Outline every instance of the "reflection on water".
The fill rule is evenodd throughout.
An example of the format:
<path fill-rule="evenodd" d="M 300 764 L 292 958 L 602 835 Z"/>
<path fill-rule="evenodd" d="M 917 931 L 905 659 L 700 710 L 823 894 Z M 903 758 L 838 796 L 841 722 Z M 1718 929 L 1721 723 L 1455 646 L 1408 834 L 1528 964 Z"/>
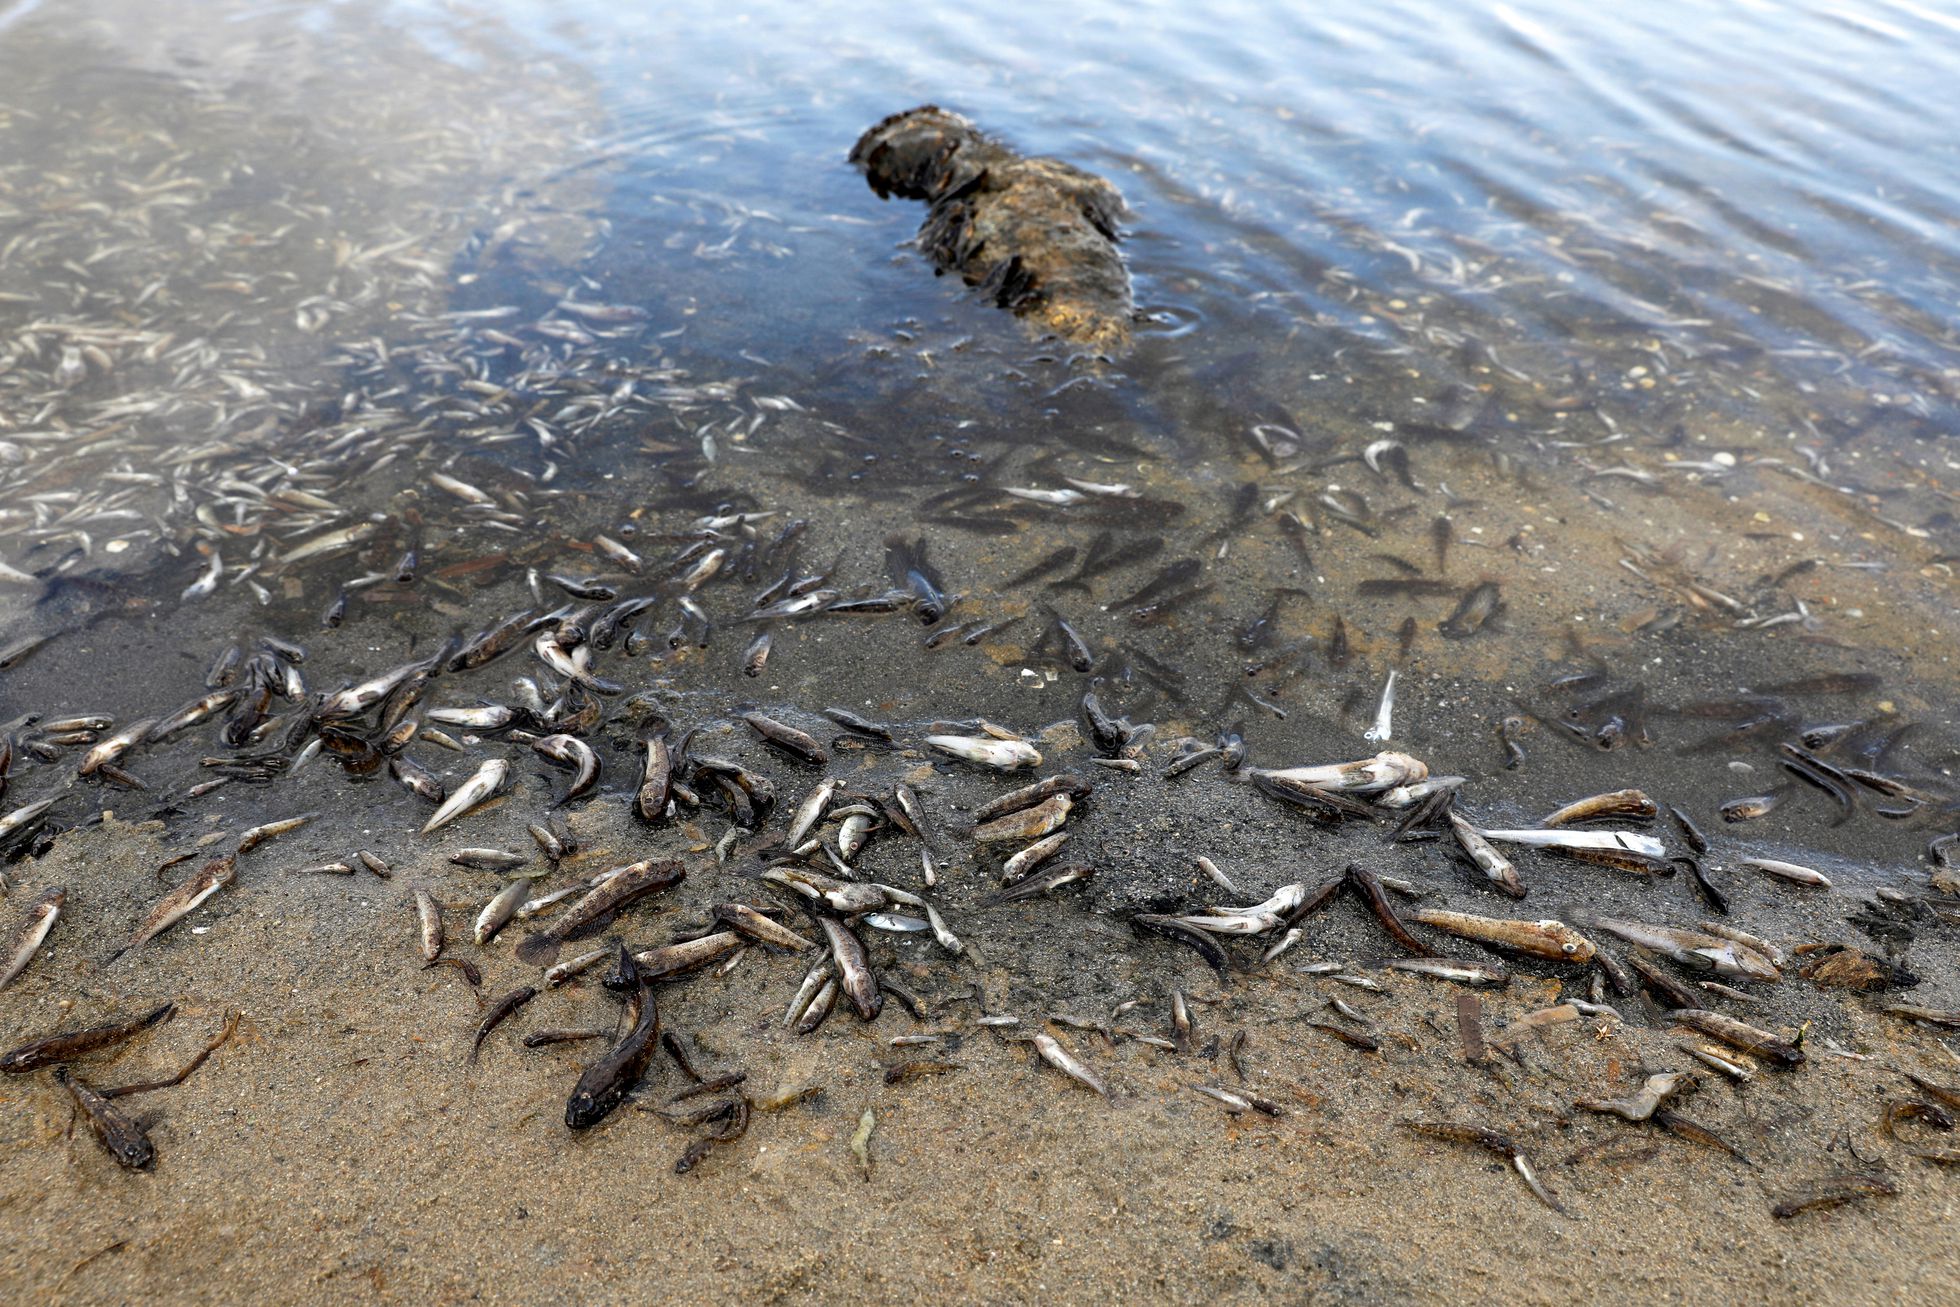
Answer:
<path fill-rule="evenodd" d="M 1899 859 L 1950 825 L 1948 672 L 1954 399 L 1957 148 L 1936 117 L 1960 25 L 1913 5 L 1785 9 L 1679 3 L 1595 15 L 1552 4 L 1392 4 L 1340 15 L 1257 7 L 1079 7 L 1060 31 L 1043 9 L 716 7 L 624 14 L 604 5 L 261 4 L 174 14 L 110 1 L 11 11 L 1 35 L 0 526 L 9 572 L 7 709 L 134 718 L 197 695 L 209 654 L 267 631 L 312 643 L 315 693 L 523 609 L 651 592 L 660 599 L 608 656 L 703 717 L 755 694 L 812 709 L 847 697 L 900 721 L 1001 713 L 1026 729 L 1073 716 L 1084 673 L 1163 741 L 1240 731 L 1269 757 L 1357 748 L 1391 669 L 1402 677 L 1393 740 L 1450 754 L 1450 770 L 1500 777 L 1511 737 L 1601 783 L 1670 783 L 1710 821 L 1722 801 L 1774 792 L 1754 832 L 1851 854 L 1881 830 Z M 1132 355 L 1091 359 L 1031 338 L 907 248 L 916 206 L 876 201 L 842 156 L 867 123 L 927 99 L 1118 182 L 1142 315 Z M 891 536 L 924 541 L 962 636 L 929 644 L 906 616 L 751 619 L 801 580 L 850 604 L 884 593 Z M 225 728 L 231 748 L 305 739 L 306 700 L 296 685 Z M 19 765 L 61 775 L 64 746 L 39 740 Z M 716 546 L 696 523 L 762 513 Z M 1823 738 L 1818 765 L 1776 750 Z M 506 698 L 503 674 L 457 694 Z M 622 748 L 637 723 L 604 710 Z"/>

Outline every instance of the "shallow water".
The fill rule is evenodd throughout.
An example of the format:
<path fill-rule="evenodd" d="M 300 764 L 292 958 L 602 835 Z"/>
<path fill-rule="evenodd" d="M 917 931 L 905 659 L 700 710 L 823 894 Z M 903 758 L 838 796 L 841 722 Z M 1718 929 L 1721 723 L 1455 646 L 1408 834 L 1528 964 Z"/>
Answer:
<path fill-rule="evenodd" d="M 928 722 L 988 719 L 1100 784 L 1072 839 L 1094 880 L 1034 906 L 987 909 L 992 867 L 941 837 L 942 895 L 987 961 L 966 977 L 984 1004 L 1089 1006 L 1195 964 L 1125 919 L 1214 901 L 1191 859 L 1206 853 L 1256 895 L 1362 860 L 1468 912 L 1513 911 L 1441 844 L 1386 845 L 1369 822 L 1326 829 L 1210 765 L 1166 780 L 1178 741 L 1238 734 L 1264 767 L 1365 757 L 1387 678 L 1398 686 L 1386 743 L 1466 780 L 1458 807 L 1486 826 L 1525 826 L 1573 797 L 1637 784 L 1715 837 L 1704 866 L 1741 922 L 1791 941 L 1890 942 L 1935 1007 L 1954 995 L 1950 920 L 1873 933 L 1873 887 L 1926 896 L 1927 844 L 1956 828 L 1952 580 L 1960 160 L 1941 114 L 1960 26 L 1934 7 L 1667 4 L 1600 16 L 1559 6 L 1388 4 L 1358 14 L 1100 5 L 967 11 L 500 4 L 216 5 L 175 13 L 107 1 L 0 8 L 0 561 L 0 709 L 17 743 L 5 808 L 56 798 L 47 826 L 14 843 L 12 904 L 126 838 L 96 814 L 165 822 L 140 846 L 157 860 L 299 810 L 320 815 L 254 860 L 237 890 L 260 933 L 154 945 L 170 978 L 197 956 L 258 1002 L 249 950 L 274 946 L 337 994 L 404 961 L 406 885 L 435 884 L 459 934 L 493 880 L 433 858 L 469 843 L 524 847 L 567 776 L 494 733 L 407 751 L 456 787 L 488 756 L 513 762 L 513 797 L 429 840 L 414 835 L 431 808 L 378 773 L 315 757 L 290 776 L 315 700 L 517 613 L 565 603 L 553 574 L 659 598 L 596 657 L 600 791 L 568 812 L 593 852 L 686 853 L 703 893 L 751 892 L 735 875 L 782 825 L 743 837 L 718 808 L 649 836 L 625 820 L 649 716 L 772 779 L 784 812 L 819 774 L 756 744 L 730 714 L 756 706 L 830 740 L 829 706 L 895 725 L 903 751 L 836 747 L 834 771 L 868 792 L 907 778 L 949 832 L 1005 784 L 916 752 Z M 922 206 L 878 200 L 844 156 L 866 125 L 927 100 L 1118 184 L 1139 314 L 1134 350 L 1100 358 L 1039 337 L 910 249 Z M 123 759 L 140 792 L 74 776 L 88 740 L 49 741 L 46 721 L 89 713 L 131 724 L 198 698 L 214 654 L 273 634 L 308 650 L 255 740 L 218 738 L 227 712 Z M 1685 876 L 1645 877 L 1522 854 L 1530 913 L 1599 909 L 1685 924 L 1709 909 Z M 750 621 L 773 581 L 817 575 L 847 598 L 892 587 L 891 540 L 921 543 L 955 603 L 936 624 L 913 612 Z M 35 1000 L 124 991 L 99 969 L 149 896 L 122 878 L 77 895 Z M 518 701 L 520 676 L 557 692 L 526 644 L 487 668 L 433 679 L 422 707 Z M 1091 765 L 1077 706 L 1085 689 L 1138 726 L 1135 774 Z M 698 521 L 735 511 L 723 567 L 695 592 L 707 629 L 676 604 Z M 280 875 L 360 848 L 404 872 L 392 885 Z M 1737 865 L 1758 854 L 1824 869 L 1834 890 L 1803 892 Z M 883 836 L 865 854 L 877 875 L 918 887 L 917 847 Z M 1317 943 L 1352 957 L 1382 948 L 1358 913 Z M 733 1002 L 685 1016 L 740 1044 Z M 1810 991 L 1779 1012 L 1848 1033 Z M 1482 625 L 1453 614 L 1487 584 L 1503 606 Z M 1788 767 L 1803 740 L 1843 799 Z M 902 938 L 878 956 L 930 972 L 929 948 Z M 1729 824 L 1721 804 L 1769 793 L 1767 816 Z M 399 1028 L 423 1012 L 400 993 L 370 1014 Z M 603 534 L 646 560 L 637 576 L 597 551 Z M 1057 588 L 1092 551 L 1129 560 Z M 1074 667 L 1056 618 L 1081 632 L 1092 668 Z M 200 790 L 245 756 L 269 773 Z M 1008 581 L 1064 548 L 1070 564 L 1019 585 Z M 514 1081 L 548 1097 L 562 1078 L 518 1068 Z"/>

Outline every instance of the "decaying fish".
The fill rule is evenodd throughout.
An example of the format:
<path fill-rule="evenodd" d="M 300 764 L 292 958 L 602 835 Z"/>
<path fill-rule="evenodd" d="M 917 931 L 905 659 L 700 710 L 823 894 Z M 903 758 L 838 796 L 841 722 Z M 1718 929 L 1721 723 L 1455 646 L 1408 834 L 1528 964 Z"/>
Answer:
<path fill-rule="evenodd" d="M 115 956 L 140 947 L 177 923 L 219 891 L 232 883 L 236 875 L 236 858 L 228 855 L 209 862 L 194 876 L 167 895 L 153 907 Z"/>
<path fill-rule="evenodd" d="M 4 968 L 0 970 L 0 989 L 9 984 L 29 966 L 59 918 L 66 896 L 65 888 L 55 887 L 46 891 L 29 906 L 25 920 L 14 936 L 7 953 Z"/>
<path fill-rule="evenodd" d="M 53 1074 L 56 1083 L 67 1091 L 88 1123 L 92 1133 L 117 1162 L 128 1169 L 146 1170 L 155 1163 L 155 1148 L 145 1130 L 111 1101 L 76 1078 L 65 1066 L 56 1068 Z"/>
<path fill-rule="evenodd" d="M 475 774 L 444 801 L 422 828 L 422 833 L 427 834 L 446 826 L 493 798 L 502 791 L 509 777 L 510 769 L 508 762 L 502 759 L 492 759 L 483 763 Z"/>
<path fill-rule="evenodd" d="M 641 898 L 680 884 L 687 874 L 683 865 L 675 859 L 642 861 L 614 871 L 598 882 L 585 896 L 562 912 L 548 927 L 527 937 L 516 949 L 519 960 L 531 965 L 548 966 L 556 961 L 562 944 L 600 931 L 619 911 Z"/>
<path fill-rule="evenodd" d="M 1439 909 L 1418 908 L 1409 915 L 1413 920 L 1462 938 L 1550 960 L 1583 963 L 1591 961 L 1597 951 L 1594 944 L 1573 928 L 1555 919 L 1530 921 L 1482 917 Z"/>

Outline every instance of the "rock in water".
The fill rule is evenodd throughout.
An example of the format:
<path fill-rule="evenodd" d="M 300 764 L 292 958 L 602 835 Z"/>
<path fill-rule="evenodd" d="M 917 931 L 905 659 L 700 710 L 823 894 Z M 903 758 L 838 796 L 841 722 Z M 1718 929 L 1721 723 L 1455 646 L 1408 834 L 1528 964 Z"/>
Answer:
<path fill-rule="evenodd" d="M 859 139 L 849 155 L 881 198 L 893 196 L 927 201 L 931 207 L 920 229 L 919 244 L 940 271 L 955 271 L 995 304 L 1037 321 L 1069 341 L 1105 352 L 1128 346 L 1133 314 L 1128 273 L 1116 248 L 1118 220 L 1126 210 L 1121 195 L 1109 182 L 1053 158 L 1025 157 L 984 135 L 968 119 L 932 105 L 884 118 Z"/>

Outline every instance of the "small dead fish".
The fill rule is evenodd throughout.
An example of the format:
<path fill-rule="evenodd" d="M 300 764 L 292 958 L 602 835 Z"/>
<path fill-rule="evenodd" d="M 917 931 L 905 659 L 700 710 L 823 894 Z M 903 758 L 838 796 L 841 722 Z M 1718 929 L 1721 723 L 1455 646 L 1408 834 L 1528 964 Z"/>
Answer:
<path fill-rule="evenodd" d="M 1682 1024 L 1749 1054 L 1767 1059 L 1786 1069 L 1805 1063 L 1805 1054 L 1796 1045 L 1773 1034 L 1723 1014 L 1701 1009 L 1679 1008 L 1666 1013 L 1668 1019 Z"/>
<path fill-rule="evenodd" d="M 1576 1106 L 1598 1113 L 1617 1115 L 1630 1122 L 1645 1122 L 1685 1085 L 1692 1083 L 1692 1077 L 1687 1072 L 1669 1071 L 1648 1076 L 1638 1091 L 1624 1098 L 1579 1100 Z"/>
<path fill-rule="evenodd" d="M 1502 987 L 1508 983 L 1509 973 L 1499 967 L 1445 958 L 1401 958 L 1389 960 L 1381 965 L 1388 968 L 1466 985 Z"/>
<path fill-rule="evenodd" d="M 64 1062 L 72 1061 L 91 1052 L 116 1045 L 168 1019 L 176 1010 L 175 1002 L 166 1002 L 153 1010 L 125 1021 L 106 1024 L 78 1031 L 64 1032 L 34 1040 L 0 1055 L 0 1073 L 21 1074 Z"/>
<path fill-rule="evenodd" d="M 1791 1191 L 1772 1208 L 1772 1217 L 1781 1220 L 1787 1220 L 1808 1211 L 1835 1207 L 1872 1196 L 1892 1196 L 1898 1193 L 1897 1185 L 1888 1177 L 1876 1172 L 1844 1172 L 1820 1177 L 1806 1182 Z"/>
<path fill-rule="evenodd" d="M 105 1149 L 125 1168 L 145 1171 L 155 1163 L 154 1145 L 143 1128 L 108 1099 L 71 1075 L 67 1067 L 57 1067 L 53 1073 L 54 1078 L 70 1095 L 88 1122 L 92 1132 Z"/>
<path fill-rule="evenodd" d="M 132 748 L 146 739 L 159 720 L 153 718 L 139 721 L 124 727 L 91 748 L 84 756 L 77 769 L 77 774 L 81 776 L 93 775 L 106 765 L 114 765 Z"/>
<path fill-rule="evenodd" d="M 1041 896 L 1070 883 L 1085 882 L 1095 875 L 1095 867 L 1085 864 L 1070 864 L 1030 876 L 982 900 L 982 906 L 994 906 Z M 1182 925 L 1175 917 L 1163 919 L 1174 924 Z"/>
<path fill-rule="evenodd" d="M 576 1131 L 596 1127 L 640 1083 L 658 1046 L 660 1027 L 657 1005 L 649 982 L 640 973 L 636 963 L 623 944 L 619 947 L 620 969 L 618 983 L 631 986 L 638 1013 L 631 1029 L 608 1054 L 584 1070 L 568 1099 L 565 1116 L 566 1126 Z M 608 977 L 608 986 L 615 983 L 614 977 Z"/>
<path fill-rule="evenodd" d="M 247 854 L 269 840 L 301 828 L 313 820 L 318 814 L 310 813 L 253 827 L 240 835 L 236 848 L 238 855 Z"/>
<path fill-rule="evenodd" d="M 555 962 L 562 944 L 600 931 L 622 909 L 641 898 L 681 883 L 687 874 L 679 860 L 645 860 L 615 870 L 546 928 L 527 937 L 516 949 L 518 959 L 530 965 L 548 965 Z"/>
<path fill-rule="evenodd" d="M 412 794 L 439 805 L 447 798 L 446 788 L 440 778 L 405 754 L 399 754 L 389 759 L 390 774 Z"/>
<path fill-rule="evenodd" d="M 114 956 L 142 946 L 177 923 L 219 891 L 232 883 L 236 875 L 236 858 L 228 855 L 208 862 L 196 875 L 168 894 L 153 907 L 133 933 L 128 941 Z"/>
<path fill-rule="evenodd" d="M 1541 826 L 1557 827 L 1580 822 L 1603 819 L 1650 820 L 1658 814 L 1658 805 L 1639 789 L 1623 789 L 1578 800 L 1559 809 L 1542 820 Z"/>
<path fill-rule="evenodd" d="M 746 904 L 722 903 L 715 906 L 714 916 L 748 937 L 762 943 L 796 952 L 815 948 L 816 944 L 811 940 L 770 918 Z"/>
<path fill-rule="evenodd" d="M 1419 1133 L 1456 1142 L 1473 1144 L 1504 1157 L 1534 1195 L 1547 1206 L 1563 1215 L 1567 1212 L 1542 1184 L 1522 1149 L 1510 1137 L 1481 1127 L 1442 1122 L 1404 1121 L 1403 1126 Z"/>
<path fill-rule="evenodd" d="M 528 878 L 509 881 L 479 912 L 473 924 L 473 940 L 480 947 L 486 944 L 514 919 L 531 888 L 532 883 Z"/>
<path fill-rule="evenodd" d="M 510 772 L 509 762 L 502 759 L 492 759 L 483 763 L 476 773 L 447 799 L 428 820 L 421 833 L 428 834 L 453 822 L 491 799 L 501 792 L 508 780 Z"/>
<path fill-rule="evenodd" d="M 818 919 L 827 939 L 842 988 L 861 1020 L 868 1022 L 876 1018 L 883 1006 L 883 996 L 874 973 L 870 968 L 862 943 L 846 924 L 830 915 L 822 915 Z"/>
<path fill-rule="evenodd" d="M 1609 853 L 1628 852 L 1645 859 L 1659 859 L 1665 855 L 1665 847 L 1659 839 L 1638 832 L 1622 831 L 1586 831 L 1555 829 L 1485 830 L 1479 832 L 1488 840 L 1567 852 L 1594 851 Z"/>
<path fill-rule="evenodd" d="M 553 734 L 532 741 L 532 749 L 547 760 L 573 769 L 574 776 L 565 794 L 554 806 L 563 806 L 589 792 L 597 782 L 600 772 L 600 762 L 594 750 L 582 740 L 567 734 Z"/>
<path fill-rule="evenodd" d="M 977 844 L 1010 843 L 1023 843 L 1044 837 L 1058 830 L 1066 821 L 1074 803 L 1066 792 L 1052 796 L 1033 806 L 1009 813 L 975 827 L 972 837 Z"/>
<path fill-rule="evenodd" d="M 445 934 L 440 909 L 432 895 L 425 888 L 418 888 L 412 891 L 418 919 L 420 946 L 422 954 L 426 961 L 433 962 L 441 953 L 445 940 Z"/>
<path fill-rule="evenodd" d="M 1495 582 L 1485 581 L 1465 593 L 1453 612 L 1437 626 L 1438 631 L 1445 639 L 1465 639 L 1475 635 L 1499 615 L 1504 607 L 1499 586 Z"/>
<path fill-rule="evenodd" d="M 29 905 L 26 919 L 16 932 L 8 951 L 4 967 L 0 972 L 0 989 L 9 984 L 28 967 L 57 921 L 65 901 L 65 889 L 60 886 L 50 889 Z"/>
<path fill-rule="evenodd" d="M 1765 816 L 1775 808 L 1781 799 L 1780 793 L 1770 793 L 1765 795 L 1736 798 L 1723 803 L 1718 810 L 1724 822 L 1735 823 L 1757 819 Z"/>
<path fill-rule="evenodd" d="M 449 861 L 454 864 L 478 870 L 507 871 L 524 864 L 529 860 L 526 855 L 492 848 L 473 848 L 461 849 L 451 856 Z"/>
<path fill-rule="evenodd" d="M 841 781 L 827 777 L 815 787 L 797 807 L 785 839 L 786 846 L 793 849 L 800 847 L 812 832 L 821 824 L 831 802 L 841 785 Z"/>
<path fill-rule="evenodd" d="M 1469 822 L 1453 810 L 1446 814 L 1459 844 L 1491 884 L 1510 897 L 1523 898 L 1526 892 L 1515 866 L 1506 858 Z"/>
<path fill-rule="evenodd" d="M 972 818 L 978 826 L 998 818 L 1036 805 L 1056 795 L 1065 794 L 1078 801 L 1092 793 L 1093 787 L 1090 782 L 1075 776 L 1066 774 L 1051 777 L 996 798 L 975 811 Z"/>
<path fill-rule="evenodd" d="M 1085 1087 L 1106 1098 L 1110 1094 L 1101 1079 L 1085 1065 L 1079 1061 L 1055 1038 L 1045 1033 L 1038 1033 L 1029 1037 L 1042 1059 L 1056 1069 Z"/>
<path fill-rule="evenodd" d="M 1797 864 L 1766 858 L 1743 858 L 1739 865 L 1756 869 L 1772 877 L 1792 883 L 1811 887 L 1827 889 L 1832 887 L 1832 881 L 1822 873 Z"/>
<path fill-rule="evenodd" d="M 492 1005 L 477 1029 L 466 1065 L 475 1065 L 482 1045 L 491 1032 L 501 1023 L 537 996 L 538 990 L 532 986 L 524 986 L 505 995 Z"/>
<path fill-rule="evenodd" d="M 1555 919 L 1532 921 L 1490 918 L 1438 909 L 1418 908 L 1409 915 L 1417 922 L 1459 937 L 1549 960 L 1582 963 L 1590 961 L 1597 952 L 1594 944 L 1573 928 Z"/>
<path fill-rule="evenodd" d="M 1780 980 L 1781 974 L 1771 959 L 1756 950 L 1731 939 L 1710 933 L 1647 924 L 1614 917 L 1573 914 L 1582 926 L 1604 931 L 1628 942 L 1653 950 L 1694 969 L 1731 977 L 1769 981 Z"/>
<path fill-rule="evenodd" d="M 741 715 L 741 719 L 751 727 L 761 739 L 803 762 L 821 766 L 829 762 L 828 752 L 810 735 L 759 713 L 749 712 Z"/>
<path fill-rule="evenodd" d="M 1041 766 L 1042 754 L 1026 741 L 951 735 L 929 735 L 923 741 L 930 747 L 953 758 L 1002 771 L 1021 770 Z"/>

